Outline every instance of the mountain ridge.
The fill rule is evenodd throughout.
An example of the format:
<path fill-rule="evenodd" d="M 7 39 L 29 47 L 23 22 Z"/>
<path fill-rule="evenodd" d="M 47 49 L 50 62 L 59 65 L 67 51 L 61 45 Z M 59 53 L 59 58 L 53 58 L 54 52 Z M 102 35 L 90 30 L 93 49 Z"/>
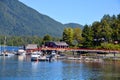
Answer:
<path fill-rule="evenodd" d="M 84 26 L 80 24 L 76 23 L 68 23 L 64 24 L 65 27 L 78 28 L 79 28 L 83 29 Z"/>
<path fill-rule="evenodd" d="M 50 36 L 61 37 L 62 35 L 62 33 L 65 27 L 64 24 L 61 23 L 57 21 L 46 15 L 40 13 L 34 9 L 33 9 L 30 7 L 24 4 L 18 0 L 0 0 L 0 35 L 4 35 L 17 36 L 40 36 L 42 37 L 47 34 L 52 35 Z"/>

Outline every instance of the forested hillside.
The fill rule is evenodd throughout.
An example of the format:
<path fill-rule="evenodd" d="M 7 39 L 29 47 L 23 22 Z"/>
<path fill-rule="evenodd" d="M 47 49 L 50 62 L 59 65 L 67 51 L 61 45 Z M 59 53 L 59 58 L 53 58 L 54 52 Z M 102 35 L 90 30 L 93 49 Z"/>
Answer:
<path fill-rule="evenodd" d="M 62 34 L 63 28 L 64 30 L 64 25 L 61 23 L 56 21 L 48 16 L 38 13 L 37 11 L 25 5 L 17 0 L 0 0 L 0 34 L 2 35 L 19 36 L 27 35 L 32 36 L 36 35 L 39 36 L 44 36 L 45 34 L 49 34 L 53 36 L 59 36 L 59 38 Z"/>

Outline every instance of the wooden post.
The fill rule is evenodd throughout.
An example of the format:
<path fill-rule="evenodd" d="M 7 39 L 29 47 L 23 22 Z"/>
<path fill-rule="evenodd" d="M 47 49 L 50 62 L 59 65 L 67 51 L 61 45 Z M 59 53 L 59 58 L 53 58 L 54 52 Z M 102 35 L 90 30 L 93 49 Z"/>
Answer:
<path fill-rule="evenodd" d="M 115 56 L 115 51 L 114 53 L 114 58 Z"/>
<path fill-rule="evenodd" d="M 74 50 L 73 52 L 73 57 L 74 55 Z"/>

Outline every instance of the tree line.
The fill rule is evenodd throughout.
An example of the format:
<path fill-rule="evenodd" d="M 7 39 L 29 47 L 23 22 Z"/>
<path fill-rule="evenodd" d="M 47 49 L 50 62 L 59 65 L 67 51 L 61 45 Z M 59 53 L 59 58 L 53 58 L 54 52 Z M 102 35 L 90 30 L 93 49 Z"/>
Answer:
<path fill-rule="evenodd" d="M 120 39 L 120 14 L 116 15 L 118 16 L 112 15 L 113 16 L 108 15 L 104 15 L 102 19 L 100 21 L 96 21 L 91 24 L 93 25 L 84 25 L 84 29 L 82 30 L 78 28 L 73 28 L 75 29 L 69 28 L 65 28 L 63 32 L 63 41 L 67 42 L 69 45 L 74 46 L 88 48 L 97 48 L 112 49 L 120 49 L 120 43 L 119 45 Z"/>
<path fill-rule="evenodd" d="M 111 15 L 113 16 L 108 15 L 104 15 L 102 19 L 100 21 L 96 21 L 94 22 L 90 25 L 85 24 L 83 29 L 77 28 L 66 27 L 63 31 L 62 37 L 60 38 L 52 37 L 51 35 L 47 34 L 43 37 L 42 38 L 38 36 L 7 36 L 6 43 L 6 45 L 13 46 L 19 46 L 29 44 L 39 44 L 37 45 L 42 46 L 45 42 L 50 41 L 64 41 L 68 44 L 69 44 L 70 47 L 85 48 L 96 48 L 113 49 L 120 49 L 120 42 L 119 44 L 120 40 L 120 14 L 116 15 Z M 0 37 L 0 41 L 1 45 L 4 45 L 5 43 L 5 36 L 1 35 Z"/>
<path fill-rule="evenodd" d="M 42 46 L 45 42 L 50 41 L 59 41 L 60 39 L 55 37 L 49 36 L 51 35 L 46 34 L 43 38 L 38 36 L 10 36 L 0 35 L 0 45 L 14 46 L 21 46 L 29 44 L 38 44 L 38 46 Z"/>

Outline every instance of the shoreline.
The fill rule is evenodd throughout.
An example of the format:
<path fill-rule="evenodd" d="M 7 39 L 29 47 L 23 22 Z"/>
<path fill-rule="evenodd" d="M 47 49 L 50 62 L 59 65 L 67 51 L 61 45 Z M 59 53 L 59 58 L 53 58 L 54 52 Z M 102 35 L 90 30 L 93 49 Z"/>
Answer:
<path fill-rule="evenodd" d="M 66 56 L 67 61 L 68 60 L 76 60 L 84 62 L 97 62 L 110 61 L 120 61 L 120 54 L 114 54 L 110 53 L 104 54 L 90 53 L 81 54 L 73 53 L 75 54 L 69 53 L 66 54 L 67 53 L 63 53 L 67 55 Z"/>

